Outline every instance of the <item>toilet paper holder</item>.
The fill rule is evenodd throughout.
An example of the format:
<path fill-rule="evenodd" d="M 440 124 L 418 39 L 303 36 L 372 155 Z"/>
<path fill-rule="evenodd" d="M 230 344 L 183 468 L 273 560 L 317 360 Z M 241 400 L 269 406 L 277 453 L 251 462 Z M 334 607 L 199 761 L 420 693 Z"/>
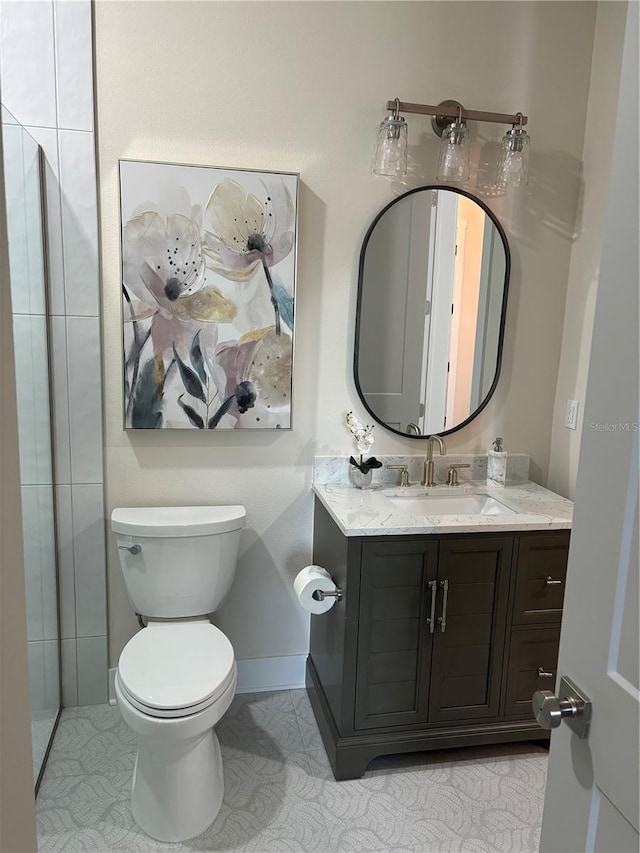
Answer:
<path fill-rule="evenodd" d="M 315 590 L 311 597 L 318 601 L 322 601 L 328 597 L 335 597 L 338 601 L 342 599 L 344 594 L 342 589 L 338 588 L 332 591 Z"/>

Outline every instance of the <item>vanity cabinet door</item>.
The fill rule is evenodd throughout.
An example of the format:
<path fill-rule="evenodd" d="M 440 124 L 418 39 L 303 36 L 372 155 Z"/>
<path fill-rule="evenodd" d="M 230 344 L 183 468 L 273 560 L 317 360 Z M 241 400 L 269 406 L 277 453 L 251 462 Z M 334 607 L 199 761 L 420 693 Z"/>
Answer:
<path fill-rule="evenodd" d="M 513 541 L 510 537 L 467 537 L 441 541 L 439 554 L 437 619 L 433 644 L 429 710 L 429 722 L 438 722 L 497 717 L 499 713 L 501 676 Z"/>
<path fill-rule="evenodd" d="M 363 729 L 424 724 L 428 716 L 428 691 L 432 638 L 428 622 L 431 612 L 431 596 L 434 591 L 429 582 L 436 581 L 437 541 L 363 542 L 361 562 L 358 647 L 357 656 L 355 711 L 355 729 Z"/>

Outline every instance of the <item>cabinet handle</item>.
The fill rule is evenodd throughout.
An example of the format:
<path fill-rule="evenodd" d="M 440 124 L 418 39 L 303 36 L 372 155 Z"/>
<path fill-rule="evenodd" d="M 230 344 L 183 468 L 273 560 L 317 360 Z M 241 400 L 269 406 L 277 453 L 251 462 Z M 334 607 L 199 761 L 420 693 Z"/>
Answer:
<path fill-rule="evenodd" d="M 429 626 L 430 633 L 434 633 L 435 627 L 435 612 L 437 592 L 437 580 L 428 581 L 428 586 L 431 592 L 430 616 L 425 620 Z"/>
<path fill-rule="evenodd" d="M 554 673 L 549 671 L 545 671 L 543 667 L 539 667 L 538 670 L 538 676 L 544 678 L 552 678 L 554 677 Z"/>
<path fill-rule="evenodd" d="M 444 633 L 446 629 L 446 618 L 447 604 L 449 583 L 447 579 L 440 581 L 440 585 L 443 591 L 442 615 L 438 619 L 438 623 L 440 624 L 441 630 Z"/>
<path fill-rule="evenodd" d="M 545 583 L 547 586 L 554 585 L 560 585 L 564 582 L 563 581 L 559 579 L 552 579 L 552 577 L 548 575 L 545 579 Z"/>

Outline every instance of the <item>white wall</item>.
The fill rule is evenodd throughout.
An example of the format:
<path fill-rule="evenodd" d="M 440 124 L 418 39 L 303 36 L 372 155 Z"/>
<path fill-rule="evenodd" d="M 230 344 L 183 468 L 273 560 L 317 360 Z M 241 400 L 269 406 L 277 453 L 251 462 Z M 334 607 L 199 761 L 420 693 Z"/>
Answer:
<path fill-rule="evenodd" d="M 95 11 L 96 71 L 103 277 L 106 477 L 108 506 L 151 503 L 243 502 L 249 510 L 237 580 L 217 620 L 234 643 L 238 659 L 301 654 L 307 650 L 307 623 L 293 602 L 290 579 L 310 558 L 313 501 L 309 490 L 312 455 L 353 452 L 342 418 L 350 407 L 361 413 L 351 375 L 358 253 L 363 235 L 377 211 L 403 189 L 433 182 L 437 142 L 427 118 L 409 117 L 409 140 L 413 163 L 408 180 L 389 184 L 368 172 L 372 141 L 387 98 L 433 103 L 452 96 L 470 108 L 528 113 L 532 137 L 531 182 L 524 194 L 495 200 L 482 193 L 483 174 L 466 188 L 483 196 L 504 224 L 511 245 L 513 262 L 502 377 L 494 398 L 472 425 L 447 439 L 451 452 L 485 451 L 496 434 L 504 437 L 507 449 L 531 453 L 533 479 L 547 482 L 551 429 L 571 247 L 581 226 L 576 217 L 595 15 L 595 3 L 285 2 L 278 3 L 98 2 Z M 301 172 L 293 430 L 287 433 L 125 433 L 122 428 L 121 331 L 117 163 L 120 157 Z M 137 625 L 125 597 L 112 541 L 109 554 L 111 664 Z M 473 125 L 475 157 L 494 158 L 503 126 Z M 375 453 L 421 452 L 422 446 L 376 428 Z"/>
<path fill-rule="evenodd" d="M 102 443 L 102 409 L 97 232 L 97 197 L 94 140 L 93 101 L 91 0 L 0 0 L 0 70 L 3 102 L 44 150 L 49 292 L 48 306 L 53 400 L 55 508 L 57 520 L 63 703 L 67 705 L 100 703 L 107 699 L 106 577 Z"/>
<path fill-rule="evenodd" d="M 598 2 L 586 126 L 582 162 L 584 193 L 582 200 L 581 227 L 572 246 L 560 363 L 554 412 L 548 487 L 573 500 L 574 495 L 583 422 L 584 403 L 605 217 L 605 204 L 608 191 L 615 126 L 612 115 L 618 94 L 627 2 Z M 569 430 L 564 426 L 567 400 L 579 400 L 577 430 Z"/>

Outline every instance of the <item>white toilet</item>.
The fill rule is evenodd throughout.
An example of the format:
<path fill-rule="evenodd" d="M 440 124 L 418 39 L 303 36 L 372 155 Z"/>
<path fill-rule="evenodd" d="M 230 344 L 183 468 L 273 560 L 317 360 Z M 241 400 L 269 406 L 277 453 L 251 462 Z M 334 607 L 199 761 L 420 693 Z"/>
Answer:
<path fill-rule="evenodd" d="M 208 615 L 217 609 L 233 582 L 240 536 L 247 515 L 243 506 L 201 506 L 193 507 L 142 507 L 113 509 L 110 526 L 116 535 L 122 571 L 132 607 L 149 624 L 129 641 L 120 656 L 115 681 L 116 698 L 124 720 L 137 733 L 138 749 L 132 784 L 132 812 L 138 824 L 150 836 L 160 841 L 181 842 L 202 833 L 212 822 L 220 809 L 224 791 L 221 753 L 214 727 L 227 710 L 234 696 L 237 678 L 234 651 L 227 637 L 209 622 Z"/>

